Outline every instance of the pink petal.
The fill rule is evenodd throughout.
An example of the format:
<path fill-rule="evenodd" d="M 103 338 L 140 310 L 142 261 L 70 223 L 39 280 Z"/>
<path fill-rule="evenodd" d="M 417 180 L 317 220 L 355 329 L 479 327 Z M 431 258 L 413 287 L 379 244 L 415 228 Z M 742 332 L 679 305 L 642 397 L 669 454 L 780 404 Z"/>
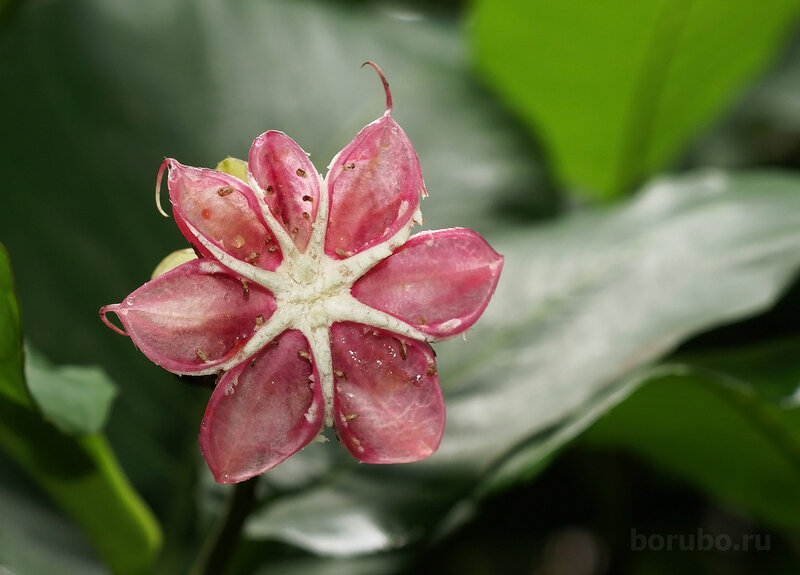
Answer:
<path fill-rule="evenodd" d="M 235 367 L 222 378 L 211 397 L 202 422 L 199 440 L 201 450 L 216 480 L 222 483 L 239 482 L 264 472 L 278 464 L 310 442 L 320 431 L 324 416 L 324 409 L 320 387 L 312 383 L 312 378 L 318 381 L 316 369 L 311 363 L 308 343 L 300 331 L 286 331 L 249 360 Z"/>
<path fill-rule="evenodd" d="M 224 272 L 225 268 L 214 262 L 200 259 L 185 263 L 157 277 L 130 294 L 123 303 L 103 307 L 100 314 L 108 324 L 105 314 L 114 312 L 137 347 L 151 360 L 166 369 L 180 373 L 193 373 L 209 369 L 230 359 L 244 344 L 262 323 L 271 316 L 276 307 L 274 296 L 259 286 L 244 283 Z"/>
<path fill-rule="evenodd" d="M 432 350 L 428 344 L 406 339 L 389 332 L 377 331 L 359 324 L 335 322 L 332 326 L 332 356 L 335 380 L 334 395 L 334 418 L 340 440 L 355 457 L 366 463 L 396 463 L 417 461 L 429 457 L 438 447 L 444 430 L 445 410 Z"/>
<path fill-rule="evenodd" d="M 269 131 L 260 136 L 254 141 L 249 153 L 248 166 L 254 179 L 265 193 L 265 201 L 286 230 L 294 239 L 295 244 L 301 252 L 306 250 L 312 231 L 312 223 L 315 219 L 320 195 L 318 174 L 306 153 L 290 138 L 281 132 Z"/>
<path fill-rule="evenodd" d="M 201 235 L 236 258 L 268 270 L 274 270 L 281 262 L 281 254 L 272 234 L 262 219 L 256 197 L 247 184 L 235 177 L 215 170 L 185 166 L 169 158 L 164 164 L 170 167 L 168 186 L 176 222 L 184 235 L 204 256 L 211 257 L 209 251 L 199 243 L 188 227 L 187 223 L 195 227 Z"/>
<path fill-rule="evenodd" d="M 396 122 L 388 114 L 365 127 L 335 158 L 326 179 L 330 204 L 329 222 L 325 245 L 327 255 L 345 257 L 361 251 L 390 237 L 408 223 L 418 206 L 420 193 L 424 193 L 424 184 L 418 158 L 408 138 Z"/>
<path fill-rule="evenodd" d="M 497 284 L 503 263 L 503 257 L 496 253 L 480 235 L 469 229 L 455 228 L 421 233 L 413 236 L 395 252 L 372 269 L 353 285 L 352 294 L 363 303 L 388 313 L 413 325 L 422 331 L 435 337 L 447 337 L 461 332 L 472 326 L 487 306 Z"/>

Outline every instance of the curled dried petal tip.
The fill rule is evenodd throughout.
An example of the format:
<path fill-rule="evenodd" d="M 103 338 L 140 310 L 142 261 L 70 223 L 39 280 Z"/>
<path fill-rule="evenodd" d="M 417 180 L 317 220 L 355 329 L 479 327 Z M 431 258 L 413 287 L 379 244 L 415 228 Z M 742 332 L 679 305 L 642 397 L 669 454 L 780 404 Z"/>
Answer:
<path fill-rule="evenodd" d="M 111 312 L 112 313 L 117 314 L 117 309 L 121 308 L 121 304 L 113 304 L 104 306 L 100 310 L 100 317 L 103 322 L 111 329 L 117 333 L 124 336 L 130 336 L 125 330 L 118 327 L 107 317 L 107 313 Z"/>
<path fill-rule="evenodd" d="M 368 65 L 372 67 L 378 74 L 383 84 L 385 90 L 386 96 L 386 108 L 385 115 L 390 115 L 392 108 L 392 99 L 390 90 L 388 82 L 385 77 L 383 73 L 378 65 L 371 61 L 366 61 L 360 66 L 363 67 Z"/>
<path fill-rule="evenodd" d="M 162 178 L 165 171 L 170 161 L 167 157 L 162 163 L 157 174 L 156 186 L 155 187 L 155 199 L 157 208 L 160 214 L 169 219 L 169 215 L 163 210 L 160 200 L 160 194 Z"/>

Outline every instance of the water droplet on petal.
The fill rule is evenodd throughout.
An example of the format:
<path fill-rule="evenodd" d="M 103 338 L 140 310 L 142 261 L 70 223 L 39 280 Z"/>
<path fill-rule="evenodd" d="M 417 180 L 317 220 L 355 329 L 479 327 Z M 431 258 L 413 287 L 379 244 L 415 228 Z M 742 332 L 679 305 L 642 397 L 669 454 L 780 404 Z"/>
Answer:
<path fill-rule="evenodd" d="M 233 239 L 233 244 L 235 248 L 241 248 L 245 243 L 244 237 L 240 235 L 236 235 Z"/>

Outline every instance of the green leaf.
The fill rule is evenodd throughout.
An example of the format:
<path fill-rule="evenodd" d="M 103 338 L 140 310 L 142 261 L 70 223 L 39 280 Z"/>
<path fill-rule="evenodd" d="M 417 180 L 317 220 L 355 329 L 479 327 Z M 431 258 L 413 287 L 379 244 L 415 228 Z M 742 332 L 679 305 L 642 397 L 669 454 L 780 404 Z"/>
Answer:
<path fill-rule="evenodd" d="M 66 435 L 45 420 L 29 401 L 20 401 L 21 394 L 15 390 L 24 389 L 25 383 L 22 377 L 22 345 L 19 312 L 14 293 L 10 265 L 4 250 L 0 250 L 0 305 L 0 317 L 13 320 L 4 324 L 0 355 L 3 359 L 3 369 L 0 373 L 0 389 L 13 391 L 0 395 L 0 448 L 64 510 L 85 532 L 99 554 L 117 574 L 142 574 L 151 564 L 160 545 L 160 531 L 148 509 L 127 481 L 105 439 L 98 433 L 75 439 Z M 45 370 L 40 360 L 35 360 L 34 370 Z M 70 417 L 59 413 L 61 423 L 70 421 Z M 67 370 L 71 377 L 81 372 Z"/>
<path fill-rule="evenodd" d="M 778 402 L 766 398 L 760 391 L 760 386 L 728 375 L 691 366 L 668 366 L 657 368 L 642 377 L 642 387 L 595 424 L 582 438 L 589 445 L 623 448 L 635 453 L 655 466 L 706 490 L 719 499 L 780 529 L 800 533 L 800 411 L 797 380 L 776 382 L 769 370 L 777 366 L 790 366 L 796 377 L 800 370 L 800 364 L 797 360 L 800 344 L 795 341 L 775 349 L 757 349 L 760 357 L 750 358 L 754 369 L 767 368 L 756 377 L 782 386 L 786 395 Z M 733 364 L 741 362 L 737 350 L 726 354 Z"/>
<path fill-rule="evenodd" d="M 507 258 L 498 290 L 483 317 L 465 338 L 437 345 L 440 376 L 445 387 L 448 421 L 442 446 L 429 460 L 389 471 L 369 466 L 348 467 L 342 460 L 330 459 L 328 473 L 318 474 L 311 488 L 262 511 L 247 525 L 250 535 L 267 534 L 300 544 L 294 535 L 313 522 L 320 539 L 301 543 L 319 552 L 342 517 L 329 512 L 336 496 L 342 504 L 342 514 L 385 534 L 384 549 L 405 532 L 408 542 L 444 532 L 468 517 L 473 495 L 495 491 L 532 476 L 561 448 L 629 394 L 639 381 L 631 376 L 643 366 L 659 358 L 693 334 L 762 311 L 776 301 L 800 264 L 800 178 L 778 174 L 732 175 L 709 173 L 656 182 L 627 206 L 574 215 L 551 225 L 498 237 L 493 244 Z M 265 476 L 265 481 L 278 487 L 291 485 L 304 465 L 311 471 L 325 459 L 325 446 L 314 444 Z M 376 491 L 358 487 L 364 498 L 353 498 L 353 488 L 373 483 Z M 327 503 L 317 512 L 307 503 L 318 498 Z"/>
<path fill-rule="evenodd" d="M 109 446 L 103 437 L 97 434 L 72 439 L 42 420 L 38 413 L 7 401 L 0 401 L 0 447 L 85 531 L 98 553 L 116 573 L 144 573 L 150 567 L 160 546 L 160 531 L 148 509 L 127 481 Z"/>
<path fill-rule="evenodd" d="M 266 129 L 284 130 L 309 152 L 319 170 L 365 125 L 384 113 L 384 92 L 375 72 L 359 68 L 366 58 L 379 62 L 393 88 L 394 116 L 409 135 L 419 155 L 430 195 L 423 203 L 427 227 L 469 226 L 484 232 L 508 225 L 507 212 L 521 220 L 553 212 L 555 199 L 536 160 L 534 141 L 470 74 L 469 59 L 458 20 L 392 9 L 382 4 L 360 3 L 357 11 L 340 2 L 248 0 L 223 4 L 209 0 L 139 1 L 26 2 L 0 33 L 1 105 L 0 124 L 14 138 L 0 138 L 0 159 L 14 202 L 0 212 L 0 234 L 14 256 L 29 341 L 55 363 L 101 364 L 121 389 L 106 431 L 131 479 L 162 516 L 185 512 L 185 533 L 192 533 L 191 482 L 198 451 L 196 437 L 208 391 L 185 383 L 145 359 L 127 339 L 113 334 L 97 318 L 99 306 L 121 300 L 147 280 L 161 257 L 187 244 L 172 221 L 161 218 L 154 208 L 153 189 L 156 173 L 165 155 L 191 165 L 213 166 L 227 155 L 245 159 L 252 140 Z"/>
<path fill-rule="evenodd" d="M 745 0 L 658 0 L 594 2 L 571 0 L 564 2 L 517 0 L 498 2 L 484 0 L 474 3 L 473 32 L 478 66 L 492 85 L 542 138 L 550 151 L 556 172 L 565 183 L 592 197 L 608 198 L 632 190 L 639 182 L 676 160 L 689 141 L 734 102 L 740 90 L 771 62 L 791 31 L 800 2 L 787 0 L 758 4 Z"/>
<path fill-rule="evenodd" d="M 791 166 L 796 164 L 796 151 L 800 145 L 800 109 L 797 96 L 800 83 L 800 41 L 795 37 L 790 48 L 773 71 L 752 88 L 725 117 L 723 122 L 716 126 L 695 145 L 687 161 L 693 165 L 711 165 L 729 169 L 740 169 L 758 165 Z"/>
<path fill-rule="evenodd" d="M 116 391 L 115 385 L 101 368 L 93 366 L 54 366 L 40 354 L 29 348 L 26 351 L 26 366 L 25 375 L 29 390 L 44 417 L 65 433 L 74 435 L 95 433 L 102 429 L 107 419 Z"/>
<path fill-rule="evenodd" d="M 0 508 L 2 512 L 0 519 L 0 571 L 3 575 L 14 574 L 44 574 L 51 573 L 93 575 L 108 574 L 108 568 L 102 565 L 83 534 L 36 486 L 5 454 L 0 451 Z"/>
<path fill-rule="evenodd" d="M 25 385 L 23 370 L 23 351 L 21 321 L 10 263 L 7 251 L 4 246 L 0 243 L 0 400 L 9 400 L 24 406 L 32 405 L 30 396 Z"/>

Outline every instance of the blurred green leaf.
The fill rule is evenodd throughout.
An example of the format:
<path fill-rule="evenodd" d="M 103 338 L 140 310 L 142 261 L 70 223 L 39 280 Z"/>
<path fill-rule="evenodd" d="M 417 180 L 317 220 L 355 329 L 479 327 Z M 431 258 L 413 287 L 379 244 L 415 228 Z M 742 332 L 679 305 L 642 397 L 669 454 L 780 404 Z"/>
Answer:
<path fill-rule="evenodd" d="M 757 349 L 762 357 L 750 357 L 750 368 L 759 371 L 755 378 L 784 387 L 781 401 L 770 400 L 760 393 L 760 386 L 728 375 L 692 366 L 665 366 L 654 369 L 642 378 L 642 386 L 626 400 L 597 422 L 581 439 L 591 445 L 619 447 L 629 450 L 658 467 L 699 486 L 721 500 L 778 528 L 800 533 L 800 409 L 798 379 L 776 381 L 771 371 L 777 366 L 790 366 L 795 375 L 800 371 L 800 344 L 795 341 L 776 349 Z M 741 363 L 738 350 L 727 352 L 732 363 Z M 714 364 L 721 365 L 723 357 L 716 357 Z"/>
<path fill-rule="evenodd" d="M 757 166 L 768 166 L 799 167 L 798 152 L 800 148 L 800 37 L 796 36 L 791 46 L 774 71 L 753 87 L 723 120 L 695 144 L 687 160 L 691 165 L 711 165 L 728 169 L 739 169 Z"/>
<path fill-rule="evenodd" d="M 74 573 L 84 575 L 96 575 L 107 574 L 108 570 L 99 560 L 81 531 L 57 508 L 47 498 L 25 474 L 0 450 L 0 542 L 0 574 L 26 575 Z"/>
<path fill-rule="evenodd" d="M 31 399 L 25 384 L 23 370 L 24 355 L 23 351 L 21 321 L 10 263 L 7 251 L 4 246 L 0 243 L 0 400 L 10 400 L 25 406 L 31 406 Z"/>
<path fill-rule="evenodd" d="M 54 366 L 40 354 L 29 348 L 26 351 L 26 364 L 25 375 L 29 390 L 44 417 L 65 433 L 75 435 L 99 432 L 107 420 L 116 391 L 115 385 L 101 368 L 94 366 Z"/>
<path fill-rule="evenodd" d="M 98 434 L 72 439 L 45 421 L 30 401 L 20 401 L 21 394 L 17 390 L 16 395 L 8 393 L 0 394 L 0 448 L 21 468 L 84 530 L 100 555 L 116 573 L 125 574 L 143 573 L 151 564 L 160 545 L 160 531 L 149 511 L 129 484 L 104 438 Z M 22 342 L 18 308 L 14 292 L 10 264 L 4 250 L 0 250 L 0 304 L 0 317 L 11 320 L 3 328 L 0 355 L 4 360 L 4 368 L 0 375 L 0 390 L 16 390 L 25 385 L 21 372 Z M 36 376 L 41 378 L 44 367 L 41 360 L 34 360 Z M 13 512 L 0 516 L 2 522 L 12 521 Z M 70 421 L 70 416 L 58 415 L 62 423 Z M 78 375 L 73 369 L 68 375 Z"/>
<path fill-rule="evenodd" d="M 708 0 L 686 1 L 659 0 L 596 2 L 573 0 L 562 2 L 516 0 L 505 2 L 484 0 L 474 3 L 474 37 L 478 66 L 493 86 L 542 138 L 551 153 L 555 169 L 564 182 L 588 196 L 604 198 L 629 192 L 644 179 L 673 162 L 691 139 L 736 100 L 738 92 L 771 62 L 795 23 L 800 2 L 787 0 L 758 4 L 745 0 Z"/>
<path fill-rule="evenodd" d="M 372 555 L 353 557 L 336 558 L 294 554 L 293 556 L 277 558 L 273 560 L 267 565 L 252 571 L 236 571 L 236 573 L 246 573 L 250 575 L 389 575 L 413 572 L 408 569 L 414 564 L 406 557 L 399 554 L 387 553 L 381 553 Z"/>
<path fill-rule="evenodd" d="M 353 465 L 328 454 L 326 445 L 313 444 L 263 478 L 277 489 L 292 485 L 304 467 L 314 479 L 311 487 L 264 508 L 248 524 L 249 535 L 275 537 L 323 553 L 343 520 L 371 535 L 375 550 L 392 548 L 399 539 L 410 543 L 444 533 L 470 515 L 473 496 L 501 489 L 536 474 L 553 454 L 636 388 L 635 371 L 665 354 L 688 336 L 763 310 L 773 303 L 793 277 L 800 261 L 800 178 L 777 174 L 728 175 L 716 172 L 656 182 L 625 207 L 575 215 L 543 227 L 501 235 L 493 243 L 507 260 L 494 300 L 466 339 L 437 344 L 440 376 L 445 387 L 448 419 L 444 440 L 438 452 L 425 462 L 387 469 Z M 318 469 L 328 456 L 328 472 Z M 338 497 L 341 512 L 331 514 Z M 311 501 L 325 501 L 316 511 Z"/>
<path fill-rule="evenodd" d="M 150 567 L 160 546 L 160 530 L 147 508 L 127 481 L 108 444 L 101 435 L 96 434 L 74 439 L 62 434 L 59 430 L 42 420 L 41 416 L 30 409 L 5 401 L 0 401 L 0 447 L 85 531 L 98 553 L 116 573 L 144 573 Z"/>
<path fill-rule="evenodd" d="M 470 226 L 484 233 L 507 226 L 509 213 L 519 222 L 554 212 L 555 198 L 537 161 L 534 141 L 471 75 L 459 21 L 380 3 L 358 3 L 357 9 L 340 2 L 253 0 L 221 4 L 211 0 L 59 1 L 24 3 L 0 34 L 1 100 L 0 123 L 13 138 L 0 138 L 0 164 L 8 174 L 7 188 L 16 200 L 0 213 L 0 236 L 14 257 L 29 342 L 57 364 L 102 364 L 121 390 L 106 431 L 131 479 L 162 516 L 184 513 L 186 522 L 175 537 L 195 536 L 190 504 L 197 449 L 196 436 L 208 390 L 187 385 L 148 361 L 127 340 L 109 331 L 97 318 L 99 306 L 120 300 L 144 282 L 164 255 L 187 244 L 172 221 L 161 219 L 153 204 L 153 187 L 158 166 L 167 154 L 186 164 L 212 166 L 226 156 L 245 157 L 252 139 L 267 129 L 284 130 L 309 152 L 320 170 L 360 129 L 383 113 L 385 94 L 375 73 L 358 67 L 367 59 L 378 61 L 392 85 L 395 118 L 408 133 L 420 157 L 430 197 L 423 202 L 427 227 Z"/>

